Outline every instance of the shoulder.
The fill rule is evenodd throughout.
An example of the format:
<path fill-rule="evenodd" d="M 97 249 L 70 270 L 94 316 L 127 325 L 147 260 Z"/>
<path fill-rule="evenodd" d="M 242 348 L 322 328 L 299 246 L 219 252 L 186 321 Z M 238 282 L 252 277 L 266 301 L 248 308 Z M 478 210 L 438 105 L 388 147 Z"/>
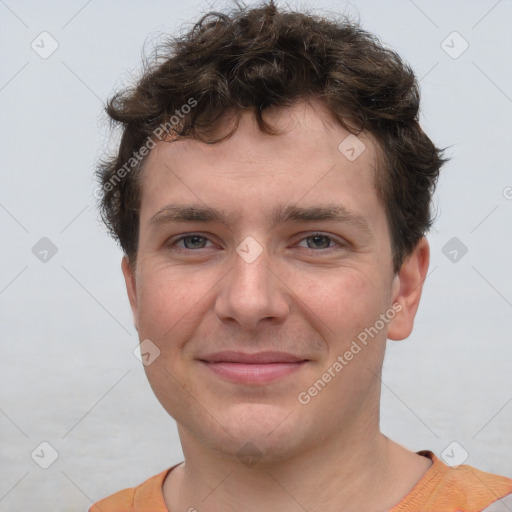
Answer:
<path fill-rule="evenodd" d="M 167 512 L 162 491 L 162 486 L 166 476 L 175 466 L 171 467 L 149 478 L 139 485 L 135 487 L 128 488 L 121 490 L 98 501 L 89 508 L 88 512 L 138 512 L 143 510 L 147 510 L 146 506 L 152 506 L 152 512 Z"/>
<path fill-rule="evenodd" d="M 135 488 L 126 488 L 102 499 L 95 503 L 89 508 L 88 512 L 130 512 L 134 511 L 134 500 Z"/>
<path fill-rule="evenodd" d="M 468 510 L 479 510 L 490 505 L 499 499 L 512 494 L 512 479 L 502 476 L 485 472 L 468 465 L 464 465 L 457 468 L 448 468 L 445 479 L 444 486 L 446 491 L 458 495 L 461 505 L 465 505 Z"/>
<path fill-rule="evenodd" d="M 479 494 L 484 493 L 494 495 L 498 494 L 503 495 L 512 492 L 512 479 L 505 476 L 495 474 L 483 471 L 469 465 L 463 465 L 456 467 L 448 467 L 444 473 L 443 483 L 445 487 L 451 487 L 459 489 L 467 494 L 478 489 Z"/>
<path fill-rule="evenodd" d="M 508 512 L 512 509 L 508 506 L 512 501 L 512 478 L 482 471 L 469 465 L 450 467 L 435 456 L 432 451 L 422 450 L 419 454 L 429 457 L 434 463 L 414 488 L 391 512 L 406 512 L 417 510 L 443 512 L 451 512 L 455 510 L 462 512 L 502 512 Z"/>

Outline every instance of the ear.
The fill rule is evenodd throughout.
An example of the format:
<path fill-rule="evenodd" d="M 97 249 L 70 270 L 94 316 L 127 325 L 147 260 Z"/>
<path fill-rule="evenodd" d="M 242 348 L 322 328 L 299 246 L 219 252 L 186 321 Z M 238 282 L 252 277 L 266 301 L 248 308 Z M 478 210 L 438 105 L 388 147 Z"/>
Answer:
<path fill-rule="evenodd" d="M 127 256 L 125 255 L 122 260 L 121 266 L 125 281 L 128 296 L 133 315 L 134 325 L 138 332 L 138 310 L 136 290 L 136 280 L 134 272 L 130 264 Z"/>
<path fill-rule="evenodd" d="M 392 286 L 392 298 L 393 304 L 398 303 L 402 307 L 388 325 L 387 337 L 392 340 L 402 340 L 408 337 L 412 332 L 415 316 L 419 305 L 424 281 L 426 277 L 429 264 L 430 250 L 428 242 L 426 238 L 422 237 L 411 254 L 405 259 L 398 273 L 395 275 Z"/>

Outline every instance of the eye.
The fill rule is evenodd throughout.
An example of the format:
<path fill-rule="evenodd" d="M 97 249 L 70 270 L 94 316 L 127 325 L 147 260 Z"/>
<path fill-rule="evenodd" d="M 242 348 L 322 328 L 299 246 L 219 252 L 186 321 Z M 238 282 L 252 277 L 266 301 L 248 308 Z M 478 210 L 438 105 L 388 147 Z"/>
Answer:
<path fill-rule="evenodd" d="M 301 239 L 306 241 L 311 240 L 311 244 L 307 242 L 308 247 L 305 248 L 312 249 L 331 249 L 334 247 L 329 244 L 333 243 L 342 246 L 343 244 L 337 242 L 333 237 L 326 235 L 322 233 L 314 233 L 310 235 Z"/>
<path fill-rule="evenodd" d="M 175 247 L 178 243 L 183 242 L 185 245 L 177 248 L 181 249 L 189 250 L 200 249 L 204 249 L 204 242 L 208 241 L 207 237 L 197 234 L 194 233 L 190 234 L 184 235 L 170 242 L 166 245 L 169 247 Z"/>
<path fill-rule="evenodd" d="M 176 248 L 183 251 L 193 251 L 207 248 L 205 243 L 211 242 L 208 238 L 197 233 L 191 233 L 179 236 L 178 238 L 169 241 L 165 246 L 169 248 Z M 344 247 L 343 243 L 338 241 L 331 236 L 317 232 L 302 238 L 299 242 L 306 241 L 307 246 L 306 249 L 316 250 L 315 252 L 322 250 L 329 252 L 337 246 Z"/>

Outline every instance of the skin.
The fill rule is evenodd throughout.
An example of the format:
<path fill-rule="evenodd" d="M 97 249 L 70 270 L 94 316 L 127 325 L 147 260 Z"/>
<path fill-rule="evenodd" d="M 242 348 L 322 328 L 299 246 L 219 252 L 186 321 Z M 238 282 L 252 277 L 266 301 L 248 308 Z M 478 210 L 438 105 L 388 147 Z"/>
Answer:
<path fill-rule="evenodd" d="M 410 335 L 429 264 L 429 245 L 423 237 L 397 274 L 393 274 L 390 235 L 383 207 L 373 185 L 378 146 L 369 134 L 358 135 L 367 148 L 355 161 L 349 161 L 337 147 L 349 135 L 319 102 L 308 100 L 292 107 L 265 109 L 263 117 L 286 133 L 276 136 L 261 133 L 251 110 L 244 111 L 234 136 L 218 144 L 205 144 L 192 139 L 158 143 L 149 155 L 143 173 L 138 256 L 135 266 L 123 257 L 122 268 L 139 340 L 151 339 L 161 353 L 145 370 L 151 386 L 166 411 L 176 420 L 185 461 L 168 475 L 162 488 L 169 510 L 228 511 L 386 511 L 399 502 L 425 474 L 432 462 L 386 438 L 379 430 L 380 382 L 386 339 L 401 340 Z M 277 349 L 310 360 L 294 374 L 265 385 L 249 386 L 223 381 L 197 360 L 202 355 L 225 349 L 251 353 Z M 365 218 L 372 233 L 339 221 L 292 222 L 271 227 L 267 214 L 277 204 L 305 206 L 339 204 Z M 374 325 L 379 316 L 399 302 L 401 309 L 306 406 L 298 401 L 298 394 L 308 390 L 365 329 Z M 185 222 L 148 227 L 149 219 L 168 203 L 206 205 L 235 215 L 233 224 Z M 235 250 L 248 235 L 255 239 L 264 252 L 249 264 Z M 236 454 L 249 441 L 262 457 L 250 468 Z M 173 243 L 179 236 L 193 233 L 205 238 Z M 314 239 L 316 231 L 329 238 Z"/>

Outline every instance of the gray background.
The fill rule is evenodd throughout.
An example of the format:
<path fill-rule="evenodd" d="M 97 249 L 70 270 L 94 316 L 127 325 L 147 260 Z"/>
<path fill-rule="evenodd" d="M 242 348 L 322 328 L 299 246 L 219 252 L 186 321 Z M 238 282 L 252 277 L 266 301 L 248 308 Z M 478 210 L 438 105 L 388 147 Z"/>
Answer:
<path fill-rule="evenodd" d="M 103 102 L 140 67 L 142 47 L 149 49 L 160 33 L 173 32 L 184 22 L 192 22 L 210 6 L 219 10 L 225 3 L 169 1 L 49 1 L 0 0 L 0 142 L 2 262 L 0 268 L 1 361 L 0 382 L 0 511 L 14 512 L 35 508 L 46 511 L 84 510 L 99 498 L 137 484 L 183 459 L 174 420 L 165 413 L 151 392 L 141 365 L 132 353 L 138 342 L 120 270 L 121 252 L 105 232 L 95 208 L 93 167 L 108 143 L 108 125 L 102 110 Z M 383 2 L 288 2 L 292 6 L 314 7 L 317 12 L 349 12 L 405 58 L 420 76 L 423 96 L 422 124 L 438 146 L 451 146 L 435 199 L 438 218 L 430 235 L 431 265 L 413 334 L 407 341 L 389 343 L 383 372 L 382 432 L 412 450 L 431 449 L 440 457 L 444 453 L 461 458 L 468 451 L 467 463 L 485 471 L 512 476 L 512 273 L 512 125 L 512 0 L 446 1 L 399 0 Z M 30 45 L 45 30 L 59 43 L 56 51 L 44 60 Z M 58 252 L 43 263 L 31 250 L 45 236 L 56 246 Z M 453 261 L 442 252 L 452 236 L 467 247 L 467 253 Z M 48 441 L 59 457 L 45 470 L 30 457 L 44 464 L 50 462 L 51 450 L 40 442 Z"/>

